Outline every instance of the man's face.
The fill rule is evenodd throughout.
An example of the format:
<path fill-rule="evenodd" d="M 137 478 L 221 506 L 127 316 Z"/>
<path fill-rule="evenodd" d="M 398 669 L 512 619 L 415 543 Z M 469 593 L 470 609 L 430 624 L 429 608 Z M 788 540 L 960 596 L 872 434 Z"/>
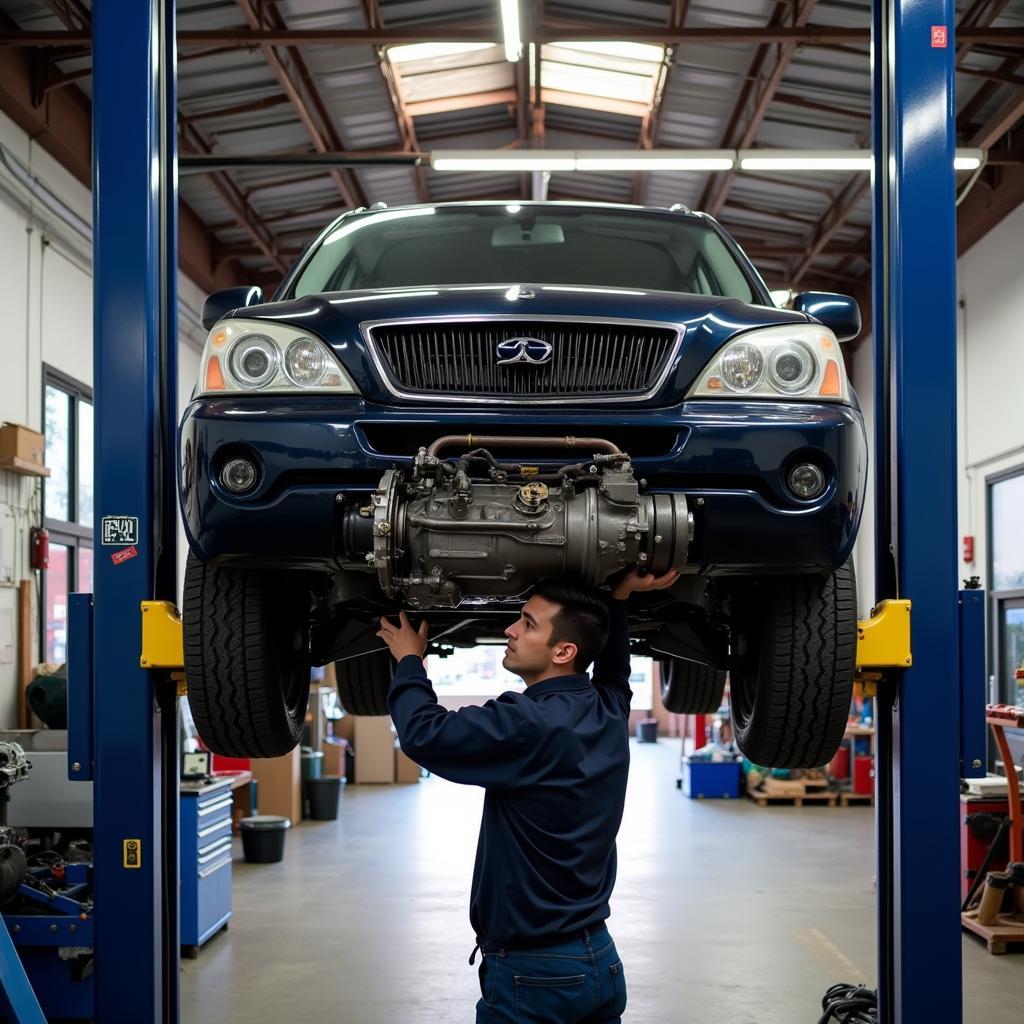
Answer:
<path fill-rule="evenodd" d="M 561 641 L 549 647 L 553 621 L 561 606 L 536 595 L 524 604 L 519 619 L 504 631 L 508 644 L 502 664 L 504 668 L 523 677 L 528 685 L 550 675 L 571 670 L 577 649 L 574 643 Z"/>

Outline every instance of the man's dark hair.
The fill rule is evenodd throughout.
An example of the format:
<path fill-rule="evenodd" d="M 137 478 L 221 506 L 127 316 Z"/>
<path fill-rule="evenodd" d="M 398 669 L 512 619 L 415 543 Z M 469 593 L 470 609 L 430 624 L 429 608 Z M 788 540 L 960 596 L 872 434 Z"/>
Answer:
<path fill-rule="evenodd" d="M 606 602 L 595 588 L 574 580 L 550 577 L 543 579 L 536 584 L 533 593 L 561 607 L 553 618 L 549 646 L 562 642 L 573 642 L 578 649 L 573 664 L 574 671 L 584 673 L 601 652 L 606 644 L 609 626 L 609 615 Z"/>

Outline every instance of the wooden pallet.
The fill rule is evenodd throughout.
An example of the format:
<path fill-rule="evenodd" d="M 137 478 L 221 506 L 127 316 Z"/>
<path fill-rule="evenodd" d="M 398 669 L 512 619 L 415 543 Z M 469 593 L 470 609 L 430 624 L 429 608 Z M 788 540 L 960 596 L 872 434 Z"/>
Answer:
<path fill-rule="evenodd" d="M 978 935 L 986 941 L 988 951 L 994 955 L 1006 954 L 1009 945 L 1020 947 L 1024 952 L 1024 914 L 1000 914 L 992 925 L 981 924 L 976 919 L 976 911 L 968 911 L 961 914 L 963 927 Z"/>
<path fill-rule="evenodd" d="M 838 793 L 832 792 L 823 792 L 811 791 L 800 795 L 792 794 L 771 794 L 758 791 L 748 791 L 748 795 L 757 805 L 762 807 L 768 804 L 784 803 L 799 807 L 806 803 L 820 803 L 832 807 L 836 806 Z"/>
<path fill-rule="evenodd" d="M 865 803 L 869 805 L 873 804 L 873 794 L 869 793 L 857 793 L 850 791 L 843 791 L 840 795 L 840 800 L 841 806 L 846 807 L 852 804 L 858 804 Z"/>

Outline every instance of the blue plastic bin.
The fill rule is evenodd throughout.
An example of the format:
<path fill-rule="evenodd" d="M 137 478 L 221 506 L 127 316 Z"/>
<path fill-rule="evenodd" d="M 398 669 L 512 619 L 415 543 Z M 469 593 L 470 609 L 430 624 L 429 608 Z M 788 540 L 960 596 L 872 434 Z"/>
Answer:
<path fill-rule="evenodd" d="M 707 762 L 685 758 L 683 764 L 683 790 L 686 796 L 697 799 L 726 798 L 737 798 L 741 795 L 742 777 L 742 766 L 740 762 Z"/>

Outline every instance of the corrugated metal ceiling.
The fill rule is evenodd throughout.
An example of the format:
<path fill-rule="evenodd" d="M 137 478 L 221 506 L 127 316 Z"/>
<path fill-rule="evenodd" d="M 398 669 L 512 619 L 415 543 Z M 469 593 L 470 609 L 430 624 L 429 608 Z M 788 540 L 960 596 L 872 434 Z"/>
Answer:
<path fill-rule="evenodd" d="M 281 0 L 263 5 L 246 0 L 177 0 L 179 30 L 245 30 L 249 11 L 261 12 L 263 28 L 425 30 L 432 39 L 478 27 L 477 41 L 495 46 L 430 61 L 390 64 L 385 43 L 314 46 L 181 46 L 178 82 L 183 150 L 235 155 L 300 154 L 339 149 L 350 153 L 515 148 L 734 148 L 755 112 L 752 146 L 805 149 L 863 148 L 870 145 L 870 82 L 867 43 L 786 46 L 690 39 L 669 47 L 653 110 L 640 117 L 612 99 L 589 110 L 566 96 L 537 108 L 525 68 L 504 61 L 495 0 Z M 804 285 L 866 274 L 869 196 L 853 174 L 655 173 L 555 173 L 548 184 L 551 197 L 706 206 L 749 248 L 771 284 L 786 285 L 801 266 Z M 530 195 L 530 174 L 443 173 L 402 166 L 375 166 L 342 170 L 249 168 L 181 176 L 182 196 L 216 236 L 223 259 L 239 259 L 256 274 L 272 269 L 255 240 L 270 241 L 287 258 L 327 220 L 352 203 L 402 203 Z M 747 29 L 790 24 L 794 5 L 766 0 L 560 0 L 543 4 L 543 27 L 548 39 L 570 41 L 589 26 L 615 24 L 624 32 L 679 27 Z M 957 94 L 963 145 L 1012 98 L 1024 95 L 1024 51 L 987 43 L 960 55 Z M 60 18 L 47 0 L 5 0 L 0 6 L 22 30 L 57 30 L 87 21 L 91 4 L 77 0 L 59 7 L 75 16 Z M 961 0 L 955 4 L 957 23 L 1024 28 L 1024 0 Z M 820 0 L 810 6 L 809 24 L 868 29 L 871 0 Z M 839 209 L 843 214 L 812 262 L 805 258 Z M 60 74 L 89 67 L 88 55 L 57 62 Z M 561 79 L 560 90 L 583 88 L 583 71 Z M 576 60 L 557 44 L 542 53 Z M 771 75 L 780 56 L 788 63 L 776 82 Z M 91 91 L 86 76 L 67 87 Z"/>

